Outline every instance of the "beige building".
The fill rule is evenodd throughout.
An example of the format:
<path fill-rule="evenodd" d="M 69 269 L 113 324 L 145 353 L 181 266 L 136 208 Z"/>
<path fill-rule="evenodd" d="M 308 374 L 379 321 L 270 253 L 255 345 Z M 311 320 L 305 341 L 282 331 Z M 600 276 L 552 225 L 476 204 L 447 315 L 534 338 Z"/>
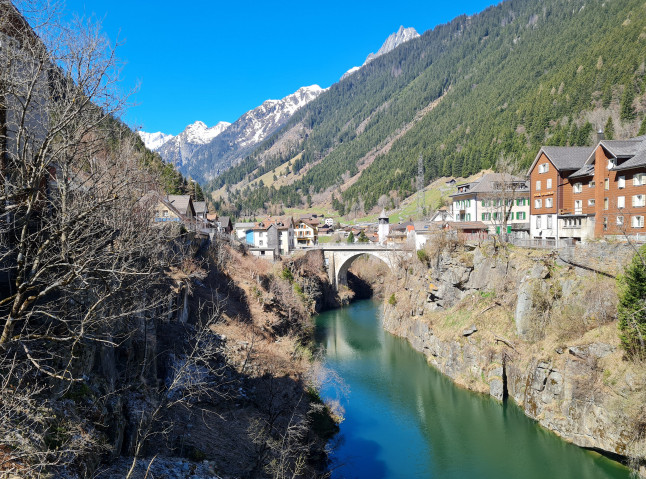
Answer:
<path fill-rule="evenodd" d="M 296 246 L 301 247 L 308 247 L 316 245 L 318 242 L 318 226 L 313 222 L 309 220 L 305 219 L 300 219 L 296 225 L 294 229 L 295 238 L 296 242 Z"/>

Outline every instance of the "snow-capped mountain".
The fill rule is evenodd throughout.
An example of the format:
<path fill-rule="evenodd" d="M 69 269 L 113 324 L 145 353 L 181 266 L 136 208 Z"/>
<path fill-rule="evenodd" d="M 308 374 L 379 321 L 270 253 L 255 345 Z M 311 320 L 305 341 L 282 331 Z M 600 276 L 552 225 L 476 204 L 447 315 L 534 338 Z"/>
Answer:
<path fill-rule="evenodd" d="M 166 162 L 173 163 L 181 171 L 185 163 L 189 161 L 197 149 L 211 141 L 228 128 L 231 123 L 223 121 L 209 128 L 203 121 L 197 121 L 187 126 L 180 134 L 166 142 L 162 145 L 155 149 Z"/>
<path fill-rule="evenodd" d="M 149 133 L 142 131 L 137 132 L 147 148 L 154 151 L 161 147 L 164 143 L 170 140 L 175 137 L 173 135 L 167 134 L 161 132 Z"/>
<path fill-rule="evenodd" d="M 267 100 L 256 108 L 244 114 L 232 124 L 221 122 L 211 128 L 198 121 L 189 126 L 180 134 L 157 149 L 164 160 L 175 164 L 180 172 L 201 182 L 212 178 L 224 169 L 230 166 L 247 154 L 255 146 L 285 124 L 297 110 L 320 95 L 324 90 L 317 85 L 304 87 L 280 100 Z M 220 127 L 220 131 L 215 130 Z"/>
<path fill-rule="evenodd" d="M 341 80 L 349 76 L 376 58 L 389 52 L 404 43 L 420 36 L 413 27 L 405 28 L 401 25 L 397 32 L 390 35 L 376 53 L 370 53 L 363 64 L 359 67 L 356 66 L 347 71 L 341 78 Z"/>

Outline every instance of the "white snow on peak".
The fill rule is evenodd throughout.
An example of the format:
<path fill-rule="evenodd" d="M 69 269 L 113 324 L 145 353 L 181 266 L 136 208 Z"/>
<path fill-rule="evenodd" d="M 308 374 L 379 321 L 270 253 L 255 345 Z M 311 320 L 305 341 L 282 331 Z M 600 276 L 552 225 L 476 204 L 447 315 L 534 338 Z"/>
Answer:
<path fill-rule="evenodd" d="M 214 138 L 223 132 L 230 124 L 230 123 L 222 121 L 212 127 L 208 127 L 203 121 L 197 121 L 185 127 L 187 128 L 179 135 L 185 136 L 184 140 L 194 144 L 205 144 L 210 142 Z"/>
<path fill-rule="evenodd" d="M 363 64 L 359 67 L 356 66 L 347 71 L 341 78 L 341 80 L 349 76 L 376 58 L 393 50 L 400 45 L 408 41 L 420 36 L 413 27 L 407 28 L 400 26 L 397 32 L 390 35 L 382 45 L 380 49 L 375 53 L 370 53 Z"/>
<path fill-rule="evenodd" d="M 142 131 L 137 132 L 147 148 L 154 151 L 159 148 L 165 143 L 175 137 L 173 135 L 167 134 L 160 132 L 150 133 Z"/>

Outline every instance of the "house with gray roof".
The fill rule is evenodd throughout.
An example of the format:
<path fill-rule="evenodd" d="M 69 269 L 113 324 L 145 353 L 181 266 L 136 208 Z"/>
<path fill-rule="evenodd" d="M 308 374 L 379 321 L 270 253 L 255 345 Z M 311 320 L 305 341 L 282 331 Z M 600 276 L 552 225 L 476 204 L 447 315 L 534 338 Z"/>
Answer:
<path fill-rule="evenodd" d="M 531 195 L 531 237 L 536 238 L 559 239 L 571 238 L 576 241 L 584 241 L 594 238 L 613 236 L 621 238 L 645 239 L 644 222 L 646 215 L 646 136 L 617 140 L 608 140 L 600 136 L 595 147 L 542 147 L 529 171 Z"/>
<path fill-rule="evenodd" d="M 523 239 L 529 235 L 529 182 L 523 178 L 504 173 L 486 173 L 480 178 L 473 182 L 457 185 L 457 193 L 450 195 L 451 201 L 451 210 L 450 215 L 455 222 L 473 222 L 477 221 L 487 225 L 490 234 L 509 234 Z"/>

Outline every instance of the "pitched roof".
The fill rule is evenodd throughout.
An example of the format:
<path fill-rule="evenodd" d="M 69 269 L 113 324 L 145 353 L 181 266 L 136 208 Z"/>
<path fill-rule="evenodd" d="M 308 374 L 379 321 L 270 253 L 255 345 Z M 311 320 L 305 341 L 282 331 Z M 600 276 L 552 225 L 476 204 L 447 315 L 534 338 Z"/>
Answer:
<path fill-rule="evenodd" d="M 532 165 L 528 171 L 528 175 L 532 170 L 540 157 L 541 153 L 544 153 L 552 163 L 559 171 L 568 170 L 578 170 L 584 165 L 586 161 L 594 151 L 595 147 L 571 147 L 549 146 L 543 146 L 539 151 Z"/>
<path fill-rule="evenodd" d="M 465 230 L 473 229 L 478 230 L 488 230 L 487 225 L 480 221 L 472 221 L 470 222 L 450 222 L 446 223 L 446 226 L 454 229 Z"/>
<path fill-rule="evenodd" d="M 193 204 L 196 214 L 205 213 L 208 211 L 207 208 L 206 201 L 194 201 Z"/>
<path fill-rule="evenodd" d="M 640 141 L 635 151 L 634 156 L 626 161 L 620 164 L 613 169 L 617 170 L 624 170 L 636 168 L 642 168 L 646 166 L 646 142 L 646 138 L 640 137 L 645 139 Z"/>
<path fill-rule="evenodd" d="M 452 197 L 475 193 L 493 193 L 500 190 L 494 186 L 501 183 L 509 184 L 512 183 L 522 183 L 516 191 L 519 193 L 525 191 L 529 194 L 529 182 L 522 178 L 517 176 L 513 176 L 500 173 L 487 173 L 477 180 L 473 182 L 462 185 L 460 186 L 468 186 L 467 191 L 450 195 Z"/>
<path fill-rule="evenodd" d="M 591 164 L 587 164 L 575 172 L 568 176 L 568 178 L 572 179 L 573 178 L 580 178 L 594 175 L 594 165 Z"/>
<path fill-rule="evenodd" d="M 187 214 L 189 212 L 191 201 L 190 195 L 168 195 L 168 202 L 174 206 L 178 210 L 183 214 Z"/>
<path fill-rule="evenodd" d="M 603 140 L 599 143 L 616 158 L 635 156 L 643 140 L 637 138 L 625 140 Z"/>

